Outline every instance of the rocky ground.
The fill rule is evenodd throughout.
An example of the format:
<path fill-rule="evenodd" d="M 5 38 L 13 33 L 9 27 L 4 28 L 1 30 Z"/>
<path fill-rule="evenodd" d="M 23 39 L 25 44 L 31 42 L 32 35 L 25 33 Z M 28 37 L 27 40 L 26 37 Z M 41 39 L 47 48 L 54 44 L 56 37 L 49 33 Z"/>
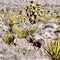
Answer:
<path fill-rule="evenodd" d="M 47 57 L 45 52 L 43 48 L 42 47 L 40 48 L 33 46 L 33 44 L 28 42 L 25 38 L 21 39 L 15 38 L 17 39 L 16 43 L 17 45 L 16 46 L 12 45 L 11 46 L 7 44 L 4 42 L 3 41 L 0 37 L 0 60 L 49 60 Z M 47 40 L 51 38 L 54 39 L 55 37 L 55 33 L 53 32 L 55 32 L 57 27 L 56 20 L 55 18 L 51 18 L 50 20 L 43 22 L 41 22 L 37 24 L 33 24 L 33 26 L 37 28 L 39 31 L 36 33 L 34 33 L 34 38 L 37 39 L 43 39 L 45 42 L 47 38 Z M 0 26 L 0 31 L 1 29 L 0 36 L 4 35 L 3 34 L 2 29 L 6 29 L 7 31 L 6 27 L 2 26 L 4 27 Z M 20 25 L 22 26 L 22 28 L 26 26 L 26 24 L 24 23 Z M 29 24 L 31 23 L 27 22 L 25 23 Z M 0 23 L 0 25 L 1 25 L 1 24 Z"/>
<path fill-rule="evenodd" d="M 38 48 L 31 46 L 33 45 L 29 43 L 25 40 L 27 39 L 21 39 L 23 40 L 19 40 L 17 43 L 17 46 L 8 46 L 7 44 L 2 41 L 0 41 L 0 60 L 48 60 L 45 55 L 45 53 L 43 56 L 42 51 L 39 50 L 41 49 L 36 49 Z M 0 40 L 1 40 L 1 39 L 0 38 Z"/>
<path fill-rule="evenodd" d="M 16 7 L 19 6 L 17 7 L 29 5 L 29 1 L 31 0 L 22 0 L 24 1 L 20 0 L 0 0 L 0 9 L 5 8 L 9 6 L 14 7 Z M 36 2 L 42 3 L 40 4 L 43 5 L 43 6 L 47 4 L 52 5 L 60 5 L 60 0 L 52 0 L 54 1 L 50 0 L 33 0 Z M 50 7 L 54 7 L 56 6 L 52 6 Z M 44 3 L 43 4 L 43 2 L 44 2 Z"/>
<path fill-rule="evenodd" d="M 33 44 L 28 41 L 26 40 L 28 39 L 22 38 L 23 39 L 19 39 L 16 37 L 17 42 L 16 40 L 15 43 L 16 41 L 16 45 L 9 45 L 3 41 L 1 37 L 5 35 L 4 34 L 3 30 L 6 31 L 8 31 L 9 27 L 9 26 L 5 24 L 6 23 L 2 21 L 0 17 L 0 60 L 49 60 L 49 59 L 46 54 L 46 52 L 43 47 L 39 48 L 35 46 L 33 46 Z M 57 26 L 56 21 L 59 19 L 54 18 L 50 18 L 52 19 L 41 21 L 43 22 L 38 22 L 38 23 L 31 25 L 34 27 L 38 30 L 35 34 L 34 32 L 34 37 L 33 38 L 37 40 L 39 39 L 43 39 L 45 43 L 44 45 L 45 46 L 47 41 L 49 41 L 51 39 L 55 39 L 56 38 L 56 34 L 55 31 L 57 31 L 58 24 Z M 59 5 L 60 4 L 60 0 L 52 0 L 54 1 L 50 0 L 38 0 L 34 2 L 41 1 L 39 2 L 43 5 L 41 6 L 45 6 L 47 10 L 47 11 L 60 13 L 60 10 L 59 12 L 60 8 L 60 7 L 56 7 L 55 5 Z M 5 8 L 7 7 L 5 6 L 11 6 L 9 7 L 14 6 L 12 7 L 16 6 L 14 7 L 19 6 L 17 7 L 22 6 L 24 6 L 30 4 L 28 3 L 26 5 L 26 1 L 27 2 L 29 2 L 29 0 L 28 1 L 24 0 L 23 2 L 25 1 L 25 2 L 25 3 L 21 3 L 22 1 L 20 0 L 20 1 L 19 3 L 19 0 L 17 0 L 15 2 L 11 0 L 5 1 L 7 0 L 0 0 L 0 4 L 1 8 L 0 9 Z M 25 27 L 30 27 L 31 23 L 28 21 L 22 23 L 21 22 L 20 27 L 24 28 Z M 49 6 L 45 4 L 51 4 Z M 14 27 L 16 26 L 18 25 L 14 25 Z M 17 4 L 15 3 L 18 2 Z M 4 16 L 3 14 L 2 17 Z"/>

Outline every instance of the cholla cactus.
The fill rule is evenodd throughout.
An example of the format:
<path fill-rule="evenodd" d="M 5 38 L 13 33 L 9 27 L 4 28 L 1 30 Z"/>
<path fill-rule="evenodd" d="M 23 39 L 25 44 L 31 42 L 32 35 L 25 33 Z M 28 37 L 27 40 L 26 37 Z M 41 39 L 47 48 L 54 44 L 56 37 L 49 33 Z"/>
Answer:
<path fill-rule="evenodd" d="M 30 5 L 26 7 L 26 12 L 30 22 L 32 23 L 36 23 L 37 20 L 41 20 L 40 17 L 44 17 L 46 12 L 44 8 L 45 7 L 43 7 L 38 3 L 34 4 L 33 1 L 30 1 Z"/>

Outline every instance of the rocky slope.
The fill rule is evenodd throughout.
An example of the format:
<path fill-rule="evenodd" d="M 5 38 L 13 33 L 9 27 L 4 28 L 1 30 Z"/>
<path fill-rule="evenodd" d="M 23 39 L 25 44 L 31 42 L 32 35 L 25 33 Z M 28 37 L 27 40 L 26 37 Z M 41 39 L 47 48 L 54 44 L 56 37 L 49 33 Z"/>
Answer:
<path fill-rule="evenodd" d="M 5 42 L 3 42 L 3 40 L 0 38 L 0 60 L 50 60 L 47 57 L 44 51 L 44 49 L 43 48 L 38 48 L 38 47 L 33 46 L 33 44 L 28 42 L 26 39 L 23 38 L 23 39 L 18 39 L 18 38 L 16 38 L 17 40 L 16 42 L 17 45 L 15 46 L 14 45 L 9 46 L 8 44 L 5 43 Z M 33 25 L 34 27 L 37 27 L 38 30 L 40 30 L 37 33 L 34 33 L 34 37 L 35 39 L 44 39 L 46 41 L 47 38 L 47 40 L 51 38 L 53 39 L 55 38 L 55 33 L 54 32 L 56 31 L 57 26 L 56 23 L 55 23 L 56 19 L 54 18 L 51 19 L 42 23 L 41 21 L 40 23 L 36 24 Z M 25 23 L 21 24 L 22 28 L 26 26 L 26 24 Z M 0 35 L 2 36 L 3 34 L 2 30 L 1 30 Z M 26 22 L 27 24 L 31 24 L 29 22 Z M 4 25 L 2 29 L 6 29 L 6 27 L 4 28 Z M 1 25 L 1 24 L 0 24 Z M 1 27 L 2 27 L 2 26 Z"/>
<path fill-rule="evenodd" d="M 8 24 L 7 26 L 3 20 L 5 19 L 1 20 L 1 17 L 0 20 L 0 60 L 49 60 L 49 59 L 46 54 L 45 52 L 46 52 L 43 47 L 39 48 L 35 46 L 34 47 L 32 42 L 31 44 L 28 40 L 27 42 L 27 39 L 23 38 L 22 39 L 18 39 L 18 37 L 15 38 L 16 42 L 15 40 L 16 45 L 9 45 L 3 41 L 1 37 L 5 35 L 5 32 L 2 31 L 8 31 L 9 27 Z M 47 41 L 49 41 L 49 39 L 55 39 L 56 38 L 56 34 L 55 31 L 57 30 L 58 24 L 57 26 L 56 21 L 59 20 L 55 18 L 51 18 L 51 19 L 40 22 L 37 23 L 32 25 L 34 27 L 38 30 L 35 34 L 34 32 L 34 37 L 33 38 L 37 40 L 40 39 L 44 40 L 45 44 L 44 46 L 45 46 Z M 35 4 L 37 2 L 41 3 L 42 6 L 45 6 L 46 10 L 51 12 L 51 13 L 55 12 L 60 13 L 60 9 L 59 4 L 60 6 L 60 0 L 35 0 Z M 23 7 L 29 4 L 29 0 L 23 0 L 25 1 L 21 0 L 0 0 L 0 9 L 3 9 L 7 7 L 22 7 L 23 5 Z M 25 21 L 27 22 L 24 22 L 20 24 L 18 25 L 23 28 L 26 27 L 30 27 L 31 23 L 29 21 Z M 2 19 L 4 17 L 3 13 L 2 15 Z M 17 25 L 14 25 L 15 28 Z"/>
<path fill-rule="evenodd" d="M 8 6 L 13 6 L 14 8 L 14 6 L 16 7 L 19 6 L 17 7 L 24 6 L 28 5 L 30 0 L 22 0 L 24 1 L 20 0 L 0 0 L 0 9 L 3 8 L 4 8 Z M 50 0 L 35 0 L 33 1 L 38 2 L 42 4 L 43 5 L 49 4 L 50 5 L 60 5 L 60 0 L 52 0 L 54 1 Z M 43 4 L 43 2 L 44 2 L 44 3 Z"/>

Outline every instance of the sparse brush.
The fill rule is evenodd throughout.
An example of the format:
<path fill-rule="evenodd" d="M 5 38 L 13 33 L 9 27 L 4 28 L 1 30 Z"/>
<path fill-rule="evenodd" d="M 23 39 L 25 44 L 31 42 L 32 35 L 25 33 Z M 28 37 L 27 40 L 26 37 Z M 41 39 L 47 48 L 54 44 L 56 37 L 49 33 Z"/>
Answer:
<path fill-rule="evenodd" d="M 14 39 L 14 38 L 11 32 L 7 31 L 9 32 L 6 32 L 4 36 L 2 37 L 3 41 L 9 44 L 9 45 L 13 43 Z"/>
<path fill-rule="evenodd" d="M 8 15 L 8 21 L 9 25 L 14 25 L 14 24 L 18 23 L 18 21 L 16 15 L 13 14 L 15 13 L 11 13 L 9 14 Z"/>
<path fill-rule="evenodd" d="M 26 29 L 23 29 L 19 27 L 14 27 L 13 30 L 14 33 L 16 33 L 18 38 L 20 38 L 20 39 L 25 37 L 26 35 Z"/>
<path fill-rule="evenodd" d="M 17 18 L 20 22 L 24 22 L 28 20 L 28 18 L 25 12 L 25 9 L 24 8 L 20 8 L 19 11 L 19 15 L 18 13 Z"/>
<path fill-rule="evenodd" d="M 25 15 L 26 16 L 22 15 L 18 15 L 17 18 L 21 24 L 21 22 L 24 22 L 28 20 L 28 17 Z"/>
<path fill-rule="evenodd" d="M 24 38 L 25 38 L 27 34 L 29 34 L 34 35 L 32 34 L 36 32 L 36 29 L 34 28 L 29 28 L 29 30 L 27 26 L 27 28 L 23 28 L 23 29 L 19 27 L 14 27 L 13 30 L 13 32 L 17 34 L 18 38 L 21 38 L 19 39 Z"/>
<path fill-rule="evenodd" d="M 47 53 L 49 57 L 53 60 L 60 60 L 60 39 L 54 42 L 55 41 L 52 41 L 48 42 L 46 48 Z"/>
<path fill-rule="evenodd" d="M 33 2 L 35 1 L 31 1 L 29 6 L 26 7 L 26 12 L 29 19 L 30 23 L 34 24 L 35 23 L 38 21 L 43 20 L 45 16 L 46 12 L 44 7 L 42 7 L 39 3 L 35 4 Z M 42 18 L 43 19 L 40 18 L 41 16 Z"/>

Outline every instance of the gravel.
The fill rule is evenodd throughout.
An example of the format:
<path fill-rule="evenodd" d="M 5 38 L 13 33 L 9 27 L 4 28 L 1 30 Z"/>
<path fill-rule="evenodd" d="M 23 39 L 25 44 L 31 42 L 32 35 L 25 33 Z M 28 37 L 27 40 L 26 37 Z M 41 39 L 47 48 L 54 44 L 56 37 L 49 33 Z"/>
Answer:
<path fill-rule="evenodd" d="M 10 46 L 4 42 L 3 41 L 0 37 L 0 60 L 49 60 L 45 53 L 44 49 L 42 48 L 37 49 L 39 48 L 32 45 L 34 44 L 28 42 L 27 40 L 23 38 L 24 39 L 19 39 L 16 37 L 17 38 L 13 41 L 16 43 L 16 46 L 12 45 Z M 43 22 L 32 25 L 33 26 L 37 28 L 38 30 L 38 32 L 34 33 L 34 37 L 36 40 L 39 39 L 44 39 L 45 42 L 45 39 L 51 38 L 54 39 L 55 37 L 54 31 L 56 30 L 57 26 L 55 22 L 55 19 L 52 18 L 52 19 L 46 22 Z M 22 23 L 21 26 L 22 28 L 27 26 L 28 25 L 29 27 L 30 23 L 28 22 L 24 22 L 26 23 Z M 1 28 L 0 30 L 1 30 L 0 34 L 3 33 Z M 4 28 L 5 30 L 5 25 Z M 49 26 L 48 27 L 48 25 L 49 25 Z M 8 26 L 7 27 L 8 29 Z M 46 28 L 46 26 L 47 26 L 47 27 Z"/>
<path fill-rule="evenodd" d="M 11 46 L 7 44 L 4 42 L 3 41 L 1 38 L 1 36 L 5 35 L 2 33 L 4 33 L 3 30 L 6 31 L 8 31 L 9 27 L 9 26 L 4 25 L 4 22 L 2 21 L 0 21 L 0 60 L 49 60 L 45 53 L 44 49 L 43 48 L 39 48 L 35 46 L 33 46 L 33 44 L 28 42 L 25 38 L 21 39 L 18 39 L 16 36 L 16 40 L 15 38 L 14 43 L 16 43 L 16 47 L 15 45 L 11 45 Z M 44 41 L 47 39 L 54 39 L 56 37 L 54 32 L 55 32 L 57 27 L 56 20 L 57 19 L 53 18 L 47 21 L 37 23 L 32 25 L 32 26 L 36 27 L 37 31 L 38 30 L 35 34 L 34 32 L 34 37 L 36 40 L 39 39 L 44 39 Z M 16 6 L 20 7 L 24 6 L 25 7 L 27 5 L 29 5 L 29 1 L 31 0 L 23 0 L 25 1 L 19 0 L 0 0 L 0 9 L 3 9 L 9 6 L 12 7 L 18 7 Z M 60 8 L 59 8 L 55 6 L 51 6 L 52 5 L 59 5 L 60 4 L 60 0 L 52 0 L 54 1 L 50 0 L 35 0 L 35 2 L 38 2 L 42 4 L 42 6 L 45 6 L 47 4 L 51 5 L 50 6 L 46 6 L 47 11 L 49 10 L 51 13 L 56 11 L 59 11 Z M 31 26 L 30 22 L 28 21 L 26 22 L 24 22 L 19 25 L 19 26 L 23 28 Z M 14 27 L 17 26 L 16 24 Z M 58 13 L 60 12 L 56 12 Z"/>

